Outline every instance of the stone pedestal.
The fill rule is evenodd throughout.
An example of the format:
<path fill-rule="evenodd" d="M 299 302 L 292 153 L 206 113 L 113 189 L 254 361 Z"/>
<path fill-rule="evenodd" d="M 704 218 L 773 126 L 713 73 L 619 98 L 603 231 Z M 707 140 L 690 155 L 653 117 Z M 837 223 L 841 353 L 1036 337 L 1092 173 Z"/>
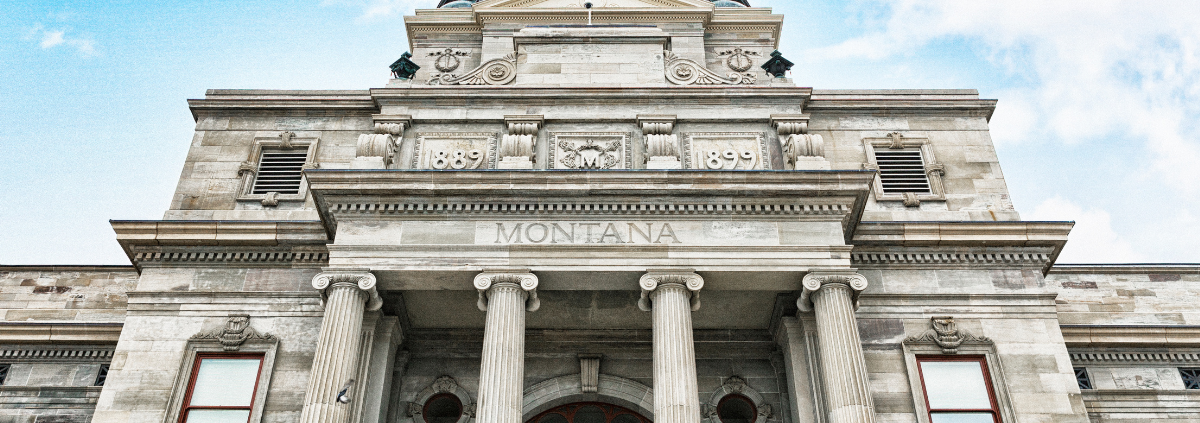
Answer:
<path fill-rule="evenodd" d="M 364 312 L 368 309 L 377 311 L 383 304 L 375 289 L 376 279 L 371 273 L 364 271 L 337 271 L 318 274 L 313 280 L 313 287 L 321 292 L 325 303 L 325 312 L 316 348 L 300 422 L 313 423 L 346 422 L 352 407 L 337 401 L 339 391 L 355 378 L 359 368 L 362 329 Z M 352 398 L 359 394 L 355 389 L 363 384 L 353 383 L 347 394 Z"/>
<path fill-rule="evenodd" d="M 497 423 L 522 423 L 522 410 L 524 370 L 525 313 L 535 311 L 540 304 L 536 297 L 537 277 L 527 271 L 483 272 L 475 278 L 474 284 L 479 293 L 478 307 L 487 313 L 479 385 L 477 421 Z"/>
<path fill-rule="evenodd" d="M 700 423 L 700 409 L 691 312 L 699 309 L 699 291 L 703 286 L 703 279 L 693 272 L 651 271 L 639 280 L 643 295 L 639 303 L 641 310 L 652 312 L 654 417 L 656 423 Z"/>
<path fill-rule="evenodd" d="M 829 423 L 873 423 L 875 419 L 864 355 L 854 313 L 857 308 L 857 296 L 868 286 L 865 277 L 849 271 L 833 272 L 811 272 L 803 278 L 803 292 L 797 304 L 802 311 L 814 311 L 818 333 L 819 357 L 824 385 Z"/>

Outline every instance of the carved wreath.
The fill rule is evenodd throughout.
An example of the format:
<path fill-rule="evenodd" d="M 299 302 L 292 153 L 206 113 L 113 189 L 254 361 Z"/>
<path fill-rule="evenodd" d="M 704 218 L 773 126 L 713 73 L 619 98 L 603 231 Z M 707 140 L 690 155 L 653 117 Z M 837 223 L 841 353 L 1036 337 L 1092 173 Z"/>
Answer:
<path fill-rule="evenodd" d="M 559 141 L 559 148 L 565 153 L 560 162 L 565 166 L 572 169 L 610 169 L 618 165 L 618 158 L 615 152 L 621 148 L 621 143 L 617 141 L 597 144 L 594 140 L 588 140 L 581 144 L 575 145 L 569 141 Z"/>

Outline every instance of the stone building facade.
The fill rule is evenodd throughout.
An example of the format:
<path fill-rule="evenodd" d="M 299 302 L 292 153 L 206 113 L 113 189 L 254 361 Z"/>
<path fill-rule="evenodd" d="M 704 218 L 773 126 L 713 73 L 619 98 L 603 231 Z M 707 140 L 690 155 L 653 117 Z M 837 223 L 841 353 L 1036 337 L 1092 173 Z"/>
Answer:
<path fill-rule="evenodd" d="M 823 90 L 800 87 L 781 73 L 790 63 L 776 52 L 783 17 L 744 1 L 670 0 L 520 0 L 458 0 L 405 18 L 411 52 L 394 67 L 398 77 L 384 87 L 361 91 L 211 90 L 190 105 L 197 127 L 172 204 L 161 220 L 111 222 L 131 267 L 0 267 L 0 422 L 101 422 L 624 423 L 1065 422 L 1200 421 L 1200 265 L 1057 265 L 1072 223 L 1023 221 L 1011 203 L 987 126 L 996 104 L 971 90 Z"/>

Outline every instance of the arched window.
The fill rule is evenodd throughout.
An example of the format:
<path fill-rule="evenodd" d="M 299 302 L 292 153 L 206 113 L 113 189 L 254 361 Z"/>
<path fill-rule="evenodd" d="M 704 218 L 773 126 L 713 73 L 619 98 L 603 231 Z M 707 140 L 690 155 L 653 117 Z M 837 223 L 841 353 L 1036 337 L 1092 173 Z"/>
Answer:
<path fill-rule="evenodd" d="M 753 423 L 757 420 L 758 416 L 757 410 L 753 402 L 748 398 L 741 395 L 731 394 L 722 398 L 717 407 L 717 413 L 721 423 Z"/>
<path fill-rule="evenodd" d="M 651 423 L 651 421 L 633 411 L 614 405 L 599 403 L 574 403 L 561 406 L 544 412 L 530 420 L 526 423 Z"/>
<path fill-rule="evenodd" d="M 427 400 L 424 405 L 422 414 L 426 423 L 457 423 L 463 414 L 463 405 L 457 396 L 449 393 L 442 393 L 433 396 Z"/>

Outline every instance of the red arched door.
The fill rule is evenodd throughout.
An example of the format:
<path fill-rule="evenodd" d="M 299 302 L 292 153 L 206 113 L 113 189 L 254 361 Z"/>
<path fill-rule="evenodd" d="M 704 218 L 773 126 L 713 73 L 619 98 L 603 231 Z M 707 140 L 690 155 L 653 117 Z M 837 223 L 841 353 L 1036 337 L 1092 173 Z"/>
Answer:
<path fill-rule="evenodd" d="M 565 405 L 543 412 L 526 423 L 652 423 L 650 420 L 631 410 L 621 407 L 609 404 L 589 402 L 580 402 Z"/>

